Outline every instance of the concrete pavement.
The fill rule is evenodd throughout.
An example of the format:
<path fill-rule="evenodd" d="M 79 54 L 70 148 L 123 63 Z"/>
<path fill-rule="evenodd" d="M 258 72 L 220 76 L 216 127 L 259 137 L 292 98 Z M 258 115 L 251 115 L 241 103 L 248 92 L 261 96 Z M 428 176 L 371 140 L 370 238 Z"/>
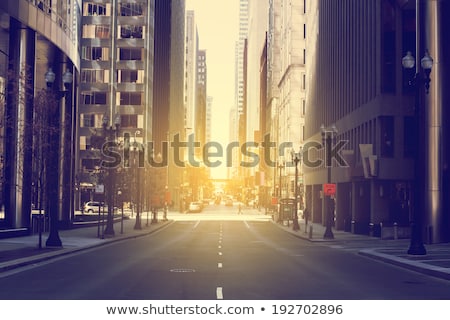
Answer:
<path fill-rule="evenodd" d="M 332 247 L 337 250 L 343 250 L 356 252 L 361 255 L 386 262 L 418 272 L 445 279 L 450 281 L 450 244 L 444 244 L 426 245 L 427 254 L 423 256 L 411 256 L 406 253 L 409 245 L 409 240 L 383 240 L 379 238 L 353 234 L 346 232 L 333 230 L 334 239 L 322 239 L 325 229 L 323 225 L 309 223 L 306 229 L 304 220 L 299 220 L 300 230 L 294 231 L 291 223 L 276 223 L 272 221 L 275 225 L 297 237 L 305 240 Z M 51 259 L 60 256 L 121 240 L 147 235 L 169 224 L 174 221 L 160 221 L 154 224 L 147 221 L 145 212 L 142 216 L 142 230 L 134 230 L 135 218 L 124 220 L 122 234 L 120 221 L 115 223 L 115 236 L 103 239 L 98 237 L 98 227 L 94 225 L 89 227 L 75 228 L 68 230 L 61 230 L 59 234 L 63 244 L 62 248 L 45 248 L 46 233 L 42 238 L 42 248 L 38 249 L 39 236 L 35 235 L 0 239 L 0 272 Z M 265 212 L 247 208 L 244 212 L 247 215 L 262 216 Z"/>
<path fill-rule="evenodd" d="M 313 242 L 320 243 L 339 250 L 354 251 L 361 255 L 374 259 L 399 266 L 407 269 L 443 279 L 450 280 L 450 243 L 442 244 L 425 245 L 427 253 L 426 255 L 408 255 L 407 252 L 410 243 L 410 239 L 385 240 L 375 237 L 354 234 L 342 231 L 337 231 L 333 229 L 334 239 L 323 239 L 325 227 L 320 224 L 314 223 L 308 223 L 306 229 L 304 220 L 300 219 L 299 222 L 300 230 L 294 232 L 292 221 L 288 224 L 286 222 L 282 223 L 274 223 L 281 228 L 297 237 Z"/>

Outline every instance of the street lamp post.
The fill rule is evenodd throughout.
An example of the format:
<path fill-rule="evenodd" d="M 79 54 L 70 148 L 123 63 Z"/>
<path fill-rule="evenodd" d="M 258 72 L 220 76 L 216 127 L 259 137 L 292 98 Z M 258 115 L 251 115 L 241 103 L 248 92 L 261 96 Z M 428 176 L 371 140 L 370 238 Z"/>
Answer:
<path fill-rule="evenodd" d="M 283 162 L 280 160 L 278 163 L 277 167 L 279 170 L 279 183 L 278 196 L 280 200 L 282 196 L 282 168 L 283 170 L 285 166 Z"/>
<path fill-rule="evenodd" d="M 104 231 L 104 235 L 109 236 L 115 236 L 114 227 L 114 219 L 113 215 L 114 207 L 115 185 L 116 182 L 114 168 L 108 167 L 107 183 L 106 196 L 108 212 L 107 213 L 107 220 L 106 227 Z M 114 129 L 112 126 L 108 127 L 109 122 L 109 118 L 105 115 L 102 123 L 104 136 L 109 142 L 113 142 L 114 146 L 116 143 L 116 136 L 120 129 L 120 121 L 121 119 L 119 114 L 117 114 L 114 120 Z M 104 151 L 102 146 L 102 153 Z"/>
<path fill-rule="evenodd" d="M 49 211 L 50 225 L 49 235 L 46 241 L 46 247 L 62 247 L 62 242 L 59 236 L 58 225 L 58 214 L 59 208 L 58 201 L 54 201 L 59 198 L 58 192 L 60 187 L 54 187 L 59 185 L 59 172 L 61 168 L 59 164 L 60 149 L 56 146 L 60 146 L 59 137 L 60 132 L 59 121 L 60 110 L 53 110 L 49 112 L 48 122 L 49 132 L 48 142 L 51 147 L 47 149 L 46 153 L 48 170 L 47 171 L 46 187 L 47 191 L 47 199 L 51 200 L 47 207 Z M 58 101 L 65 96 L 69 103 L 71 99 L 71 92 L 70 87 L 73 81 L 73 74 L 68 70 L 62 76 L 65 90 L 60 91 L 54 90 L 54 92 Z M 50 67 L 49 70 L 44 74 L 48 92 L 52 90 L 56 78 L 55 74 Z"/>
<path fill-rule="evenodd" d="M 122 191 L 120 190 L 118 190 L 117 195 L 121 204 L 121 208 L 120 206 L 121 212 L 121 218 L 120 233 L 123 234 L 124 222 L 124 213 L 123 206 Z"/>
<path fill-rule="evenodd" d="M 140 156 L 142 151 L 140 147 L 138 149 L 138 144 L 136 141 L 136 134 L 141 134 L 140 130 L 135 131 L 134 144 L 134 163 L 135 167 L 136 187 L 136 217 L 134 229 L 136 230 L 140 230 L 142 229 L 141 220 L 141 191 L 139 165 L 140 167 L 139 161 L 136 161 L 136 156 L 138 155 Z"/>
<path fill-rule="evenodd" d="M 326 130 L 323 124 L 322 124 L 321 128 L 322 142 L 325 147 L 325 165 L 327 169 L 327 184 L 331 183 L 331 169 L 332 165 L 331 160 L 331 152 L 332 144 L 335 142 L 337 130 L 335 126 L 333 125 L 331 130 Z M 326 221 L 325 222 L 326 228 L 323 237 L 325 239 L 334 239 L 334 235 L 332 231 L 332 227 L 334 218 L 334 209 L 333 200 L 330 195 L 324 195 L 325 199 L 325 208 L 326 212 L 325 217 Z"/>
<path fill-rule="evenodd" d="M 292 148 L 291 153 L 292 160 L 295 166 L 295 170 L 294 193 L 295 198 L 294 203 L 294 213 L 293 230 L 296 231 L 300 229 L 298 221 L 298 165 L 301 160 L 301 150 L 299 153 L 295 153 L 295 152 Z"/>
<path fill-rule="evenodd" d="M 283 162 L 280 160 L 277 165 L 277 167 L 279 170 L 279 179 L 278 198 L 278 221 L 276 222 L 281 222 L 282 217 L 281 216 L 281 205 L 282 189 L 282 170 L 285 166 Z"/>
<path fill-rule="evenodd" d="M 404 58 L 402 58 L 402 65 L 407 70 L 411 70 L 416 66 L 416 71 L 414 76 L 410 83 L 414 88 L 415 96 L 414 121 L 414 141 L 418 143 L 414 149 L 414 162 L 416 178 L 415 178 L 413 198 L 413 212 L 411 226 L 411 234 L 410 245 L 407 253 L 411 255 L 425 255 L 426 251 L 422 237 L 422 223 L 423 217 L 421 216 L 425 209 L 423 189 L 426 180 L 425 165 L 426 159 L 422 148 L 425 144 L 424 137 L 426 130 L 426 119 L 424 109 L 422 105 L 422 92 L 423 88 L 428 95 L 430 86 L 430 75 L 433 64 L 433 60 L 427 51 L 422 59 L 416 61 L 409 50 Z M 422 68 L 424 75 L 420 74 Z"/>

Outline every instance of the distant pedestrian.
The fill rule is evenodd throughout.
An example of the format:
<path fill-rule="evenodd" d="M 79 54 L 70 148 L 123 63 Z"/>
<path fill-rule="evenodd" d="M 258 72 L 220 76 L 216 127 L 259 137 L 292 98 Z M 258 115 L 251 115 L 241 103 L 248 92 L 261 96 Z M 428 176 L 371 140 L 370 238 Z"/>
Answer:
<path fill-rule="evenodd" d="M 239 201 L 238 208 L 238 214 L 242 214 L 242 207 L 240 202 Z"/>
<path fill-rule="evenodd" d="M 306 206 L 303 212 L 303 216 L 305 221 L 305 225 L 308 225 L 309 215 L 310 215 L 309 211 L 307 207 Z"/>

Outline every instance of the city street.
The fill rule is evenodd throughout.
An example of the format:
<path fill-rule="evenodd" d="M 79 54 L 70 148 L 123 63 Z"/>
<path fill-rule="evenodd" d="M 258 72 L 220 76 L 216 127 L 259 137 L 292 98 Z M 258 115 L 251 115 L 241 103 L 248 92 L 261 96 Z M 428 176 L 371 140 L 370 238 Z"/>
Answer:
<path fill-rule="evenodd" d="M 167 300 L 190 299 L 200 300 L 221 299 L 388 299 L 450 299 L 450 282 L 420 274 L 364 257 L 351 250 L 342 250 L 342 246 L 311 242 L 293 236 L 270 221 L 270 216 L 253 209 L 247 209 L 238 216 L 236 206 L 230 207 L 209 205 L 202 213 L 172 214 L 168 217 L 175 221 L 149 235 L 105 245 L 10 271 L 0 274 L 0 299 L 163 299 Z"/>

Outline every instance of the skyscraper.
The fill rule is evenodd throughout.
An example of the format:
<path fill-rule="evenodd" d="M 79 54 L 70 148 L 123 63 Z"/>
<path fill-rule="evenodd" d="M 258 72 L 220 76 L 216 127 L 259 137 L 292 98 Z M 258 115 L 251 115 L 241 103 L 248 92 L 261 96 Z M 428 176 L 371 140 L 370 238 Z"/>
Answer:
<path fill-rule="evenodd" d="M 306 136 L 309 141 L 321 141 L 321 125 L 328 132 L 335 126 L 339 132 L 334 133 L 337 143 L 346 142 L 340 153 L 347 163 L 334 163 L 331 168 L 322 167 L 308 168 L 305 179 L 307 186 L 307 202 L 315 222 L 324 222 L 324 205 L 321 193 L 327 170 L 331 170 L 331 183 L 337 183 L 335 228 L 358 233 L 380 235 L 394 223 L 407 235 L 412 218 L 420 217 L 424 241 L 431 243 L 449 241 L 450 221 L 448 195 L 449 178 L 448 173 L 448 129 L 445 125 L 449 114 L 442 107 L 442 102 L 448 100 L 448 90 L 441 90 L 447 82 L 444 75 L 449 72 L 449 49 L 443 31 L 448 25 L 444 17 L 448 15 L 450 7 L 446 1 L 420 1 L 421 14 L 416 16 L 416 1 L 345 1 L 322 0 L 308 2 L 308 39 Z M 402 66 L 402 58 L 409 50 L 417 57 L 423 57 L 426 49 L 437 62 L 431 72 L 430 94 L 425 94 L 423 85 L 410 88 L 409 84 L 415 72 L 408 73 Z M 414 110 L 419 107 L 424 109 L 425 126 L 420 129 L 415 125 Z M 423 100 L 416 105 L 414 96 L 416 92 Z M 418 161 L 425 161 L 418 166 L 423 169 L 415 170 Z"/>
<path fill-rule="evenodd" d="M 107 119 L 107 126 L 114 126 L 114 121 L 119 121 L 121 131 L 117 135 L 121 141 L 124 132 L 129 134 L 135 142 L 142 143 L 149 141 L 152 137 L 153 87 L 154 33 L 154 0 L 138 0 L 131 3 L 119 2 L 111 0 L 101 2 L 91 1 L 83 1 L 82 14 L 80 91 L 79 108 L 79 129 L 78 136 L 79 157 L 77 163 L 79 184 L 83 186 L 78 205 L 94 198 L 95 172 L 101 157 L 98 147 L 94 145 L 93 138 L 102 134 L 102 122 Z"/>
<path fill-rule="evenodd" d="M 157 181 L 157 190 L 166 190 L 166 201 L 179 206 L 180 190 L 183 169 L 174 164 L 173 153 L 169 152 L 165 156 L 162 147 L 162 141 L 171 141 L 176 134 L 182 135 L 185 129 L 185 92 L 184 88 L 185 82 L 185 51 L 186 47 L 185 34 L 185 0 L 155 0 L 155 43 L 154 78 L 153 118 L 152 127 L 154 147 L 154 155 L 162 154 L 167 159 L 167 166 L 159 171 L 158 176 L 153 178 Z"/>

